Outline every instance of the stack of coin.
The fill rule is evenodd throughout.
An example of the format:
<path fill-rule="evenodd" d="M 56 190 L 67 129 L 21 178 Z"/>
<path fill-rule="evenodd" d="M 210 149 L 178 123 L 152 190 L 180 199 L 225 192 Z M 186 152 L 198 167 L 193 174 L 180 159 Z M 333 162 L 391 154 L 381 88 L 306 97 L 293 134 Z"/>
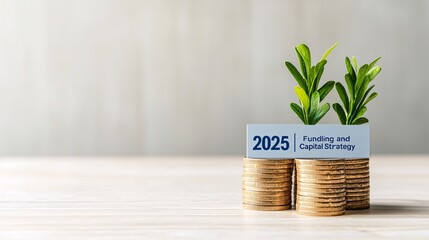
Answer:
<path fill-rule="evenodd" d="M 362 209 L 368 209 L 370 206 L 370 181 L 369 162 L 369 158 L 365 159 L 346 159 L 345 163 L 346 187 L 346 199 L 347 203 L 345 208 L 349 210 Z"/>
<path fill-rule="evenodd" d="M 296 159 L 297 189 L 297 196 L 296 209 L 299 214 L 314 216 L 336 216 L 345 214 L 346 200 L 346 193 L 345 164 L 344 159 Z"/>
<path fill-rule="evenodd" d="M 292 172 L 294 159 L 262 159 L 244 158 L 242 181 L 242 193 L 243 207 L 244 209 L 273 211 L 291 209 Z"/>

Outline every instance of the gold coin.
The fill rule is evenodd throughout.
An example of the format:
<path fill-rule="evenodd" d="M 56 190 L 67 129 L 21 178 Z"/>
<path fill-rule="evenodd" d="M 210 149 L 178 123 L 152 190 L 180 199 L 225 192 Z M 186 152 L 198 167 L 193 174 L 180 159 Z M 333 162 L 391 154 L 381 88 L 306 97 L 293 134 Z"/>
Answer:
<path fill-rule="evenodd" d="M 334 179 L 345 179 L 345 175 L 343 174 L 336 174 L 338 175 L 330 174 L 318 175 L 312 174 L 308 174 L 300 173 L 298 172 L 297 176 L 301 179 L 327 179 L 325 180 Z"/>
<path fill-rule="evenodd" d="M 247 168 L 267 169 L 288 169 L 293 168 L 293 164 L 286 164 L 282 165 L 278 164 L 276 165 L 260 164 L 250 164 L 244 163 L 244 165 L 243 166 Z"/>
<path fill-rule="evenodd" d="M 344 211 L 346 206 L 345 203 L 345 201 L 343 205 L 336 207 L 319 207 L 313 206 L 315 207 L 309 206 L 304 206 L 302 205 L 298 202 L 296 206 L 296 209 L 299 210 L 313 211 L 322 212 L 342 211 Z"/>
<path fill-rule="evenodd" d="M 290 175 L 289 177 L 279 178 L 265 178 L 247 177 L 242 177 L 242 181 L 254 182 L 267 183 L 275 183 L 288 182 L 292 181 L 292 177 Z"/>
<path fill-rule="evenodd" d="M 319 193 L 328 194 L 332 194 L 345 193 L 346 191 L 346 189 L 344 188 L 307 188 L 300 186 L 298 188 L 297 186 L 297 191 L 304 193 L 306 193 L 311 192 L 315 194 Z"/>
<path fill-rule="evenodd" d="M 341 207 L 345 207 L 346 205 L 346 201 L 336 202 L 314 202 L 300 201 L 296 204 L 302 207 L 320 208 Z"/>
<path fill-rule="evenodd" d="M 299 193 L 299 195 L 303 196 L 316 197 L 330 198 L 335 197 L 344 197 L 346 196 L 346 192 L 345 191 L 337 193 L 330 193 L 320 192 L 308 191 L 304 191 L 300 190 Z"/>
<path fill-rule="evenodd" d="M 273 191 L 256 191 L 242 190 L 242 195 L 260 197 L 289 197 L 291 194 L 291 192 L 289 191 L 271 192 Z"/>
<path fill-rule="evenodd" d="M 347 201 L 347 205 L 350 206 L 361 205 L 370 204 L 370 200 L 369 199 L 365 199 L 363 200 L 351 201 Z"/>
<path fill-rule="evenodd" d="M 291 200 L 291 196 L 290 195 L 286 196 L 276 197 L 268 196 L 260 197 L 262 196 L 247 195 L 243 194 L 242 197 L 242 199 L 244 199 L 256 201 L 289 201 Z"/>
<path fill-rule="evenodd" d="M 370 187 L 362 187 L 360 188 L 346 188 L 346 192 L 352 192 L 350 193 L 357 192 L 365 192 L 370 190 Z"/>
<path fill-rule="evenodd" d="M 243 199 L 243 203 L 246 204 L 261 206 L 280 206 L 289 205 L 291 204 L 291 200 L 289 198 L 289 200 L 271 201 L 260 201 L 247 199 Z"/>
<path fill-rule="evenodd" d="M 331 184 L 342 183 L 346 183 L 346 179 L 345 178 L 341 179 L 316 179 L 304 178 L 300 178 L 298 175 L 298 182 L 301 183 L 305 183 L 322 184 Z"/>
<path fill-rule="evenodd" d="M 368 193 L 367 195 L 361 196 L 346 196 L 346 201 L 358 201 L 367 200 L 371 197 L 370 196 Z"/>
<path fill-rule="evenodd" d="M 346 179 L 346 183 L 348 184 L 357 183 L 366 183 L 368 182 L 369 184 L 370 178 L 368 177 L 364 178 L 358 178 L 350 179 Z"/>
<path fill-rule="evenodd" d="M 304 170 L 322 171 L 340 170 L 344 170 L 345 169 L 344 165 L 308 165 L 296 165 L 296 167 L 297 171 Z"/>
<path fill-rule="evenodd" d="M 274 187 L 270 188 L 264 187 L 254 187 L 250 186 L 242 185 L 242 190 L 259 191 L 263 191 L 269 192 L 267 191 L 275 192 L 279 192 L 288 191 L 290 192 L 292 188 L 290 186 L 288 187 Z"/>
<path fill-rule="evenodd" d="M 273 211 L 286 210 L 291 208 L 291 206 L 290 205 L 280 206 L 259 206 L 247 204 L 242 204 L 243 208 L 248 210 L 252 210 L 269 211 Z"/>
<path fill-rule="evenodd" d="M 369 173 L 369 168 L 363 168 L 359 169 L 346 169 L 345 172 L 346 175 L 357 174 L 362 174 Z"/>
<path fill-rule="evenodd" d="M 345 210 L 341 211 L 326 212 L 308 211 L 300 209 L 298 210 L 297 208 L 297 213 L 301 215 L 312 216 L 338 216 L 343 215 L 345 214 Z"/>
<path fill-rule="evenodd" d="M 359 210 L 368 209 L 370 208 L 370 204 L 365 204 L 361 205 L 351 206 L 346 206 L 346 210 Z"/>
<path fill-rule="evenodd" d="M 297 199 L 299 203 L 299 201 L 314 202 L 337 202 L 346 201 L 346 197 L 335 197 L 327 198 L 315 197 L 301 196 L 298 192 Z"/>
<path fill-rule="evenodd" d="M 369 163 L 369 159 L 368 158 L 365 158 L 361 159 L 345 159 L 345 163 L 348 164 L 364 164 Z"/>
<path fill-rule="evenodd" d="M 328 166 L 335 165 L 343 165 L 345 164 L 344 159 L 332 160 L 325 160 L 307 159 L 296 159 L 295 163 L 296 163 L 297 167 L 299 164 L 300 166 L 307 165 L 315 166 L 319 165 L 323 166 L 330 165 Z"/>
<path fill-rule="evenodd" d="M 350 179 L 365 178 L 369 178 L 370 176 L 369 171 L 368 173 L 358 174 L 347 174 L 345 175 L 346 179 Z"/>
<path fill-rule="evenodd" d="M 345 167 L 346 170 L 351 169 L 356 169 L 369 168 L 369 164 L 346 164 Z"/>
<path fill-rule="evenodd" d="M 290 177 L 293 175 L 289 174 L 283 173 L 280 174 L 276 173 L 277 174 L 269 173 L 251 173 L 243 172 L 242 175 L 242 177 L 262 178 L 281 178 Z"/>
<path fill-rule="evenodd" d="M 270 169 L 254 168 L 250 168 L 244 167 L 243 170 L 243 172 L 250 173 L 267 173 L 271 174 L 275 173 L 276 174 L 283 173 L 287 173 L 292 174 L 292 169 Z"/>
<path fill-rule="evenodd" d="M 348 189 L 355 188 L 359 188 L 370 187 L 370 185 L 369 180 L 368 182 L 358 183 L 347 183 L 347 187 Z"/>
<path fill-rule="evenodd" d="M 364 196 L 368 196 L 370 193 L 369 189 L 368 191 L 356 192 L 351 192 L 347 191 L 347 197 L 351 197 Z"/>
<path fill-rule="evenodd" d="M 263 164 L 272 165 L 281 164 L 279 165 L 288 164 L 292 164 L 294 163 L 294 159 L 265 159 L 247 158 L 243 158 L 243 162 L 245 163 L 254 164 Z"/>
<path fill-rule="evenodd" d="M 300 169 L 296 171 L 298 172 L 296 173 L 301 174 L 306 174 L 321 175 L 325 175 L 340 174 L 344 174 L 347 172 L 343 169 L 337 170 L 312 170 Z"/>
<path fill-rule="evenodd" d="M 298 182 L 297 186 L 299 187 L 297 188 L 316 188 L 320 189 L 333 188 L 340 188 L 345 190 L 346 186 L 346 184 L 344 183 L 326 184 L 320 183 L 312 183 Z"/>
<path fill-rule="evenodd" d="M 290 180 L 290 182 L 274 183 L 268 183 L 254 182 L 242 181 L 243 185 L 254 187 L 267 188 L 272 188 L 287 187 L 291 187 L 292 183 Z"/>

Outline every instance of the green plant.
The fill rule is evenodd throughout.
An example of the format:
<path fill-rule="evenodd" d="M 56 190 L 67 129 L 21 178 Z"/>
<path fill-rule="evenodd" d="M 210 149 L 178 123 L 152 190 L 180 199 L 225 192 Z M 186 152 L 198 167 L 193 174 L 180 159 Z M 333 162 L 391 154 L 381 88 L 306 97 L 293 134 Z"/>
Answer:
<path fill-rule="evenodd" d="M 336 82 L 332 81 L 327 81 L 322 87 L 318 88 L 327 60 L 326 59 L 332 50 L 336 47 L 337 43 L 336 43 L 327 50 L 318 63 L 314 66 L 311 65 L 311 54 L 309 49 L 305 44 L 301 44 L 295 47 L 295 50 L 300 64 L 301 72 L 290 62 L 286 61 L 285 64 L 288 69 L 297 82 L 299 86 L 295 86 L 294 90 L 300 102 L 300 105 L 293 103 L 290 104 L 291 109 L 294 111 L 304 124 L 309 125 L 313 125 L 320 121 L 320 119 L 330 110 L 330 105 L 326 103 L 319 107 L 320 102 L 324 99 L 333 88 Z"/>
<path fill-rule="evenodd" d="M 359 68 L 355 57 L 352 57 L 352 63 L 347 56 L 345 60 L 347 71 L 345 75 L 345 79 L 348 91 L 348 95 L 345 88 L 339 81 L 335 85 L 336 89 L 343 105 L 342 107 L 339 103 L 334 103 L 333 107 L 339 118 L 342 124 L 349 125 L 357 125 L 367 123 L 368 119 L 363 116 L 367 109 L 366 104 L 377 97 L 378 93 L 374 92 L 370 94 L 375 85 L 373 85 L 368 88 L 369 83 L 378 75 L 381 70 L 380 66 L 375 66 L 380 57 L 369 64 L 365 64 Z"/>

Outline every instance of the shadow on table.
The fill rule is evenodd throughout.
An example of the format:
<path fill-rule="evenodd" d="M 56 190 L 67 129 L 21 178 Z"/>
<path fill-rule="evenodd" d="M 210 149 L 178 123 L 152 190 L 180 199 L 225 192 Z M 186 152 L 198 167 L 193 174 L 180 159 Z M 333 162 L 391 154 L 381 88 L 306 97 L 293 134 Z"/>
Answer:
<path fill-rule="evenodd" d="M 390 215 L 421 215 L 427 217 L 429 213 L 429 201 L 419 200 L 404 200 L 406 201 L 395 202 L 383 203 L 379 203 L 371 204 L 370 209 L 360 210 L 353 210 L 347 211 L 347 215 L 369 215 L 373 216 Z"/>

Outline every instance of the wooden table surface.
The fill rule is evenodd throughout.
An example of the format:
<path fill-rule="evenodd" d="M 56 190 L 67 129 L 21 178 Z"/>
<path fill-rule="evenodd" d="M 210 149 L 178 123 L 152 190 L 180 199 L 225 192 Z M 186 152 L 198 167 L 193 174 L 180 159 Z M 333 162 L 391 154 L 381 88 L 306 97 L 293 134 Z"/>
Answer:
<path fill-rule="evenodd" d="M 157 157 L 77 158 L 0 158 L 0 239 L 156 239 L 343 239 L 429 239 L 429 156 L 374 156 L 371 160 L 371 210 L 352 211 L 341 217 L 316 217 L 300 216 L 293 210 L 270 212 L 243 210 L 241 206 L 241 173 L 242 161 L 240 157 L 175 157 L 165 158 Z"/>

